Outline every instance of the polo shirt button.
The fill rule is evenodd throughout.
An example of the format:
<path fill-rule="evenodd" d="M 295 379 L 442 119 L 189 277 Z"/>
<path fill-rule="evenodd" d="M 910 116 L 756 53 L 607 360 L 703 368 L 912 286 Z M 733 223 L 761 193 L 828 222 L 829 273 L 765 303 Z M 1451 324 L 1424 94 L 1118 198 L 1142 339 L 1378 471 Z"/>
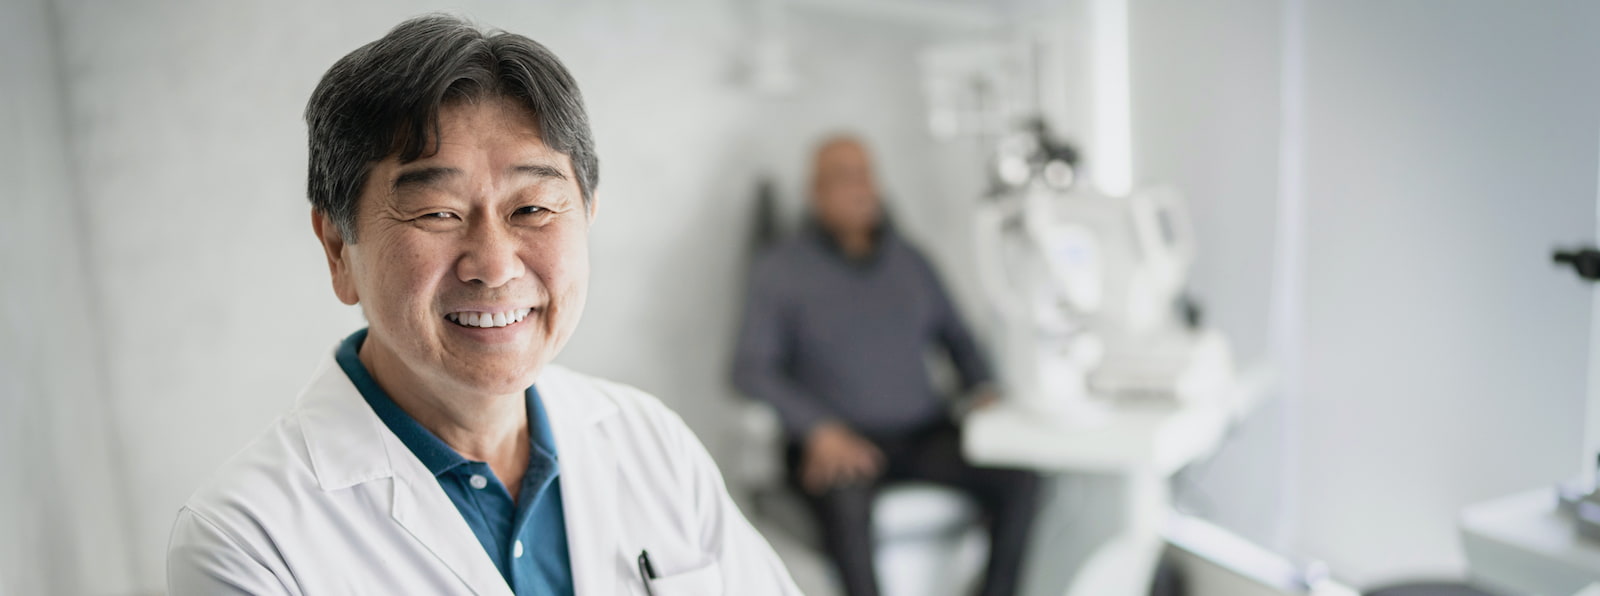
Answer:
<path fill-rule="evenodd" d="M 469 479 L 469 484 L 475 489 L 484 489 L 488 483 L 486 478 L 482 475 L 474 474 Z"/>
<path fill-rule="evenodd" d="M 513 556 L 515 558 L 520 558 L 524 552 L 523 542 L 519 540 L 514 543 Z"/>

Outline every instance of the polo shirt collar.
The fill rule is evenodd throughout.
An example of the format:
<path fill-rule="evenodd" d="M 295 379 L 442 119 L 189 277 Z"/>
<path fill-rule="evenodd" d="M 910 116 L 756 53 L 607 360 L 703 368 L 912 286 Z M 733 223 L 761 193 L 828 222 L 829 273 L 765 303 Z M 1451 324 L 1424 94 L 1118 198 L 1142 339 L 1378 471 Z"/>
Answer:
<path fill-rule="evenodd" d="M 334 359 L 378 417 L 425 466 L 436 477 L 470 461 L 461 455 L 399 407 L 376 382 L 359 358 L 359 350 L 368 334 L 368 329 L 362 328 L 346 338 L 336 350 Z M 525 391 L 530 428 L 530 439 L 533 452 L 530 464 L 541 456 L 556 461 L 556 449 L 550 425 L 537 390 L 533 385 Z"/>

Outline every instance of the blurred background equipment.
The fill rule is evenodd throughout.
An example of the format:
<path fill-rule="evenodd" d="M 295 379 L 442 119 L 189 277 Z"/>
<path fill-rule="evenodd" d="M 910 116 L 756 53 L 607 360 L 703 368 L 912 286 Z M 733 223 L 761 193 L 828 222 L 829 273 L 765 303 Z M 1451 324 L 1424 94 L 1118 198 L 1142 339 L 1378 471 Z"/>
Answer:
<path fill-rule="evenodd" d="M 1571 266 L 1581 278 L 1587 281 L 1600 281 L 1600 252 L 1593 248 L 1580 248 L 1569 250 L 1558 250 L 1554 252 L 1553 257 L 1554 262 Z"/>
<path fill-rule="evenodd" d="M 1552 594 L 1575 594 L 1600 581 L 1600 489 L 1596 485 L 1595 467 L 1590 467 L 1576 479 L 1547 488 L 1535 489 L 1467 506 L 1460 514 L 1461 538 L 1474 578 L 1493 586 L 1521 593 Z M 1569 267 L 1585 282 L 1600 282 L 1600 252 L 1591 247 L 1554 250 L 1552 263 Z M 1584 459 L 1600 467 L 1600 456 L 1586 448 Z"/>
<path fill-rule="evenodd" d="M 1216 393 L 1232 382 L 1233 362 L 1227 340 L 1217 330 L 1201 328 L 1192 302 L 1185 295 L 1187 275 L 1195 254 L 1192 232 L 1181 195 L 1169 188 L 1141 191 L 1126 197 L 1109 197 L 1076 182 L 1077 152 L 1051 136 L 1042 119 L 1035 119 L 1001 140 L 995 157 L 996 190 L 981 201 L 975 223 L 983 287 L 999 322 L 999 359 L 1011 397 L 1068 425 L 1091 425 L 1104 418 L 1109 400 L 1128 398 L 1192 400 Z"/>
<path fill-rule="evenodd" d="M 1171 512 L 1169 476 L 1216 451 L 1229 425 L 1255 407 L 1265 389 L 1264 373 L 1256 373 L 1248 387 L 1236 379 L 1226 340 L 1217 332 L 1202 329 L 1182 309 L 1185 278 L 1194 250 L 1180 196 L 1169 190 L 1143 191 L 1119 198 L 1077 184 L 1075 151 L 1065 150 L 1039 119 L 1000 140 L 995 165 L 996 190 L 982 200 L 975 226 L 985 290 L 998 321 L 997 357 L 1007 400 L 1000 405 L 971 414 L 966 424 L 965 450 L 974 460 L 992 465 L 1023 466 L 1063 475 L 1110 474 L 1113 481 L 1097 486 L 1105 495 L 1092 517 L 1121 520 L 1101 532 L 1077 531 L 1051 545 L 1050 551 L 1078 555 L 1055 555 L 1055 564 L 1072 570 L 1066 595 L 1132 595 L 1144 593 L 1156 579 L 1163 550 L 1162 528 Z M 1186 573 L 1169 567 L 1167 575 Z"/>
<path fill-rule="evenodd" d="M 1104 193 L 1071 145 L 1053 135 L 1040 91 L 1065 73 L 1043 70 L 1039 51 L 1003 52 L 990 47 L 925 53 L 924 64 L 933 133 L 949 137 L 967 135 L 992 142 L 991 189 L 978 205 L 974 226 L 980 285 L 994 318 L 994 351 L 1006 401 L 968 417 L 964 447 L 969 457 L 984 464 L 1029 467 L 1063 476 L 1111 473 L 1112 482 L 1075 488 L 1103 492 L 1091 517 L 1121 520 L 1099 532 L 1057 532 L 1043 554 L 1069 578 L 1065 593 L 1075 595 L 1135 595 L 1151 589 L 1164 550 L 1160 528 L 1170 511 L 1169 475 L 1216 450 L 1228 425 L 1254 408 L 1265 388 L 1259 371 L 1247 389 L 1236 381 L 1230 347 L 1221 333 L 1201 328 L 1197 308 L 1185 295 L 1187 273 L 1194 258 L 1194 242 L 1181 195 L 1170 189 L 1141 190 L 1121 197 Z M 1026 41 L 997 47 L 1036 49 L 1039 45 Z M 1035 111 L 1018 113 L 1019 103 Z M 1167 575 L 1187 572 L 1168 567 Z"/>
<path fill-rule="evenodd" d="M 1149 591 L 1149 596 L 1359 596 L 1356 591 L 1330 578 L 1326 566 L 1318 562 L 1298 562 L 1263 548 L 1213 524 L 1197 518 L 1175 513 L 1168 520 L 1163 534 L 1168 544 L 1162 558 L 1164 567 Z M 1452 594 L 1434 594 L 1429 596 L 1464 596 Z"/>

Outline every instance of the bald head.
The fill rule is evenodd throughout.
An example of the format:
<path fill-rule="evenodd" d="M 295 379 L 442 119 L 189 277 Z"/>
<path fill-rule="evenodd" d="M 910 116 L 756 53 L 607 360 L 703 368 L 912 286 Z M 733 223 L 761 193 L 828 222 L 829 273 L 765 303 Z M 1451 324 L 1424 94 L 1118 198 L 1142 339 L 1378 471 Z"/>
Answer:
<path fill-rule="evenodd" d="M 819 145 L 813 160 L 812 201 L 815 214 L 820 224 L 835 235 L 853 235 L 868 234 L 877 227 L 882 218 L 881 207 L 868 153 L 863 143 L 855 137 L 842 135 L 828 138 Z"/>

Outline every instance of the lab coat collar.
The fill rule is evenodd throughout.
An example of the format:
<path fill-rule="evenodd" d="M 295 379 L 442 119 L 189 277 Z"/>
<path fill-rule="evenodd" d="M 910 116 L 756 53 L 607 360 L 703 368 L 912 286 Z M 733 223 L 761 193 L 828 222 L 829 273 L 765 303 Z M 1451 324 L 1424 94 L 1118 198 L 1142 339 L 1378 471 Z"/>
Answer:
<path fill-rule="evenodd" d="M 395 467 L 390 442 L 399 442 L 361 397 L 355 386 L 339 367 L 330 353 L 319 366 L 312 382 L 302 394 L 295 410 L 303 429 L 308 455 L 319 485 L 325 491 L 339 490 L 370 481 L 395 476 Z"/>
<path fill-rule="evenodd" d="M 561 487 L 575 594 L 616 594 L 617 578 L 630 572 L 625 553 L 620 552 L 618 541 L 616 480 L 618 463 L 613 442 L 598 428 L 598 423 L 619 412 L 613 398 L 600 391 L 596 383 L 562 367 L 549 364 L 536 383 L 551 421 L 558 453 L 563 457 Z"/>
<path fill-rule="evenodd" d="M 338 490 L 369 481 L 394 476 L 401 463 L 414 463 L 426 473 L 426 468 L 383 424 L 330 354 L 318 368 L 313 380 L 300 397 L 296 412 L 303 426 L 308 453 L 320 487 L 326 491 Z M 574 453 L 564 443 L 577 442 L 574 430 L 585 430 L 618 411 L 615 402 L 579 381 L 579 376 L 563 367 L 548 364 L 536 383 L 557 443 L 557 454 Z"/>
<path fill-rule="evenodd" d="M 619 411 L 613 400 L 597 391 L 583 376 L 559 365 L 548 364 L 541 373 L 535 384 L 549 416 L 553 432 L 558 428 L 587 429 Z M 563 453 L 558 437 L 558 453 Z"/>

